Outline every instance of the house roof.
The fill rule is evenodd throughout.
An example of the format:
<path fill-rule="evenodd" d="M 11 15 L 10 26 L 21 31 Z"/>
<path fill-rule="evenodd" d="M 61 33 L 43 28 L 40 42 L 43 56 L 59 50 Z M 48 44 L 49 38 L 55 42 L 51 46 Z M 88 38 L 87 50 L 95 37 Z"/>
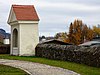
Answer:
<path fill-rule="evenodd" d="M 13 10 L 15 14 L 17 20 L 24 21 L 39 21 L 39 18 L 33 5 L 12 5 Z"/>
<path fill-rule="evenodd" d="M 100 44 L 100 41 L 89 41 L 87 42 L 86 42 L 82 44 L 78 45 L 81 46 L 91 46 L 93 44 Z"/>
<path fill-rule="evenodd" d="M 49 43 L 53 44 L 66 45 L 72 45 L 74 44 L 67 43 L 59 40 L 53 39 L 51 40 L 46 40 L 39 43 L 42 44 L 51 44 Z"/>

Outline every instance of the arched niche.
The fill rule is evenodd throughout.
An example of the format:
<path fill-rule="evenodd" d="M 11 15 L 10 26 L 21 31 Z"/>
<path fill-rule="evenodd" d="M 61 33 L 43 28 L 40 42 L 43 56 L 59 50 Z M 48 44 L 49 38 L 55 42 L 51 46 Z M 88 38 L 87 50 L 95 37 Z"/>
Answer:
<path fill-rule="evenodd" d="M 18 30 L 15 28 L 13 31 L 13 42 L 12 40 L 13 44 L 13 47 L 18 47 Z"/>

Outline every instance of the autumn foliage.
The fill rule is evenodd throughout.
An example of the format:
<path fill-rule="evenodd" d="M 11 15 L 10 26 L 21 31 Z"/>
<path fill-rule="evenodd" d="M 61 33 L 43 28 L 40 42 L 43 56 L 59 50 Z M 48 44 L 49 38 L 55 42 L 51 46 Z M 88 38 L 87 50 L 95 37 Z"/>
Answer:
<path fill-rule="evenodd" d="M 57 33 L 55 36 L 55 38 L 61 41 L 74 44 L 74 45 L 78 45 L 87 41 L 88 41 L 92 40 L 94 36 L 96 35 L 100 35 L 100 28 L 94 26 L 93 29 L 92 29 L 82 22 L 82 20 L 75 20 L 74 22 L 70 24 L 69 31 L 68 35 L 65 31 L 65 34 L 64 32 L 60 33 Z M 94 34 L 95 34 L 95 35 L 94 35 Z"/>
<path fill-rule="evenodd" d="M 55 39 L 57 39 L 64 42 L 69 42 L 67 33 L 65 32 L 60 32 L 62 33 L 58 33 L 55 35 Z"/>
<path fill-rule="evenodd" d="M 93 36 L 93 30 L 92 29 L 87 27 L 87 25 L 86 25 L 81 21 L 83 20 L 75 20 L 74 23 L 71 23 L 69 29 L 69 33 L 68 37 L 69 39 L 69 43 L 72 43 L 76 45 L 80 44 L 88 40 L 88 41 L 91 40 L 92 40 Z"/>
<path fill-rule="evenodd" d="M 100 38 L 100 28 L 95 26 L 93 26 L 94 36 L 97 37 L 99 36 Z"/>

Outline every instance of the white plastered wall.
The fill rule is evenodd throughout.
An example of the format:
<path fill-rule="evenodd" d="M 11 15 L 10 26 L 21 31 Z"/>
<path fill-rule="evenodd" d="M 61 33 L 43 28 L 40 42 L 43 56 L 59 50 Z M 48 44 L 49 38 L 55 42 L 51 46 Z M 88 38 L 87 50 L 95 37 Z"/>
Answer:
<path fill-rule="evenodd" d="M 20 47 L 19 51 L 20 49 L 20 55 L 23 56 L 28 56 L 35 55 L 35 48 L 36 46 L 39 42 L 38 27 L 38 23 L 27 23 L 25 24 L 24 22 L 23 24 L 19 24 L 19 29 L 20 33 L 19 34 L 20 42 L 19 47 L 20 45 L 19 49 Z"/>

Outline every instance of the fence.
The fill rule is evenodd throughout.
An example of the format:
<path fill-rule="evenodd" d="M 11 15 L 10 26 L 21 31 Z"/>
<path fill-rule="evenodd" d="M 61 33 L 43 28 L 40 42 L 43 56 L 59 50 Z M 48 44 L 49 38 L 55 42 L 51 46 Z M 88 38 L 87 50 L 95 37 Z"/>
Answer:
<path fill-rule="evenodd" d="M 0 54 L 10 54 L 10 45 L 0 45 Z"/>

